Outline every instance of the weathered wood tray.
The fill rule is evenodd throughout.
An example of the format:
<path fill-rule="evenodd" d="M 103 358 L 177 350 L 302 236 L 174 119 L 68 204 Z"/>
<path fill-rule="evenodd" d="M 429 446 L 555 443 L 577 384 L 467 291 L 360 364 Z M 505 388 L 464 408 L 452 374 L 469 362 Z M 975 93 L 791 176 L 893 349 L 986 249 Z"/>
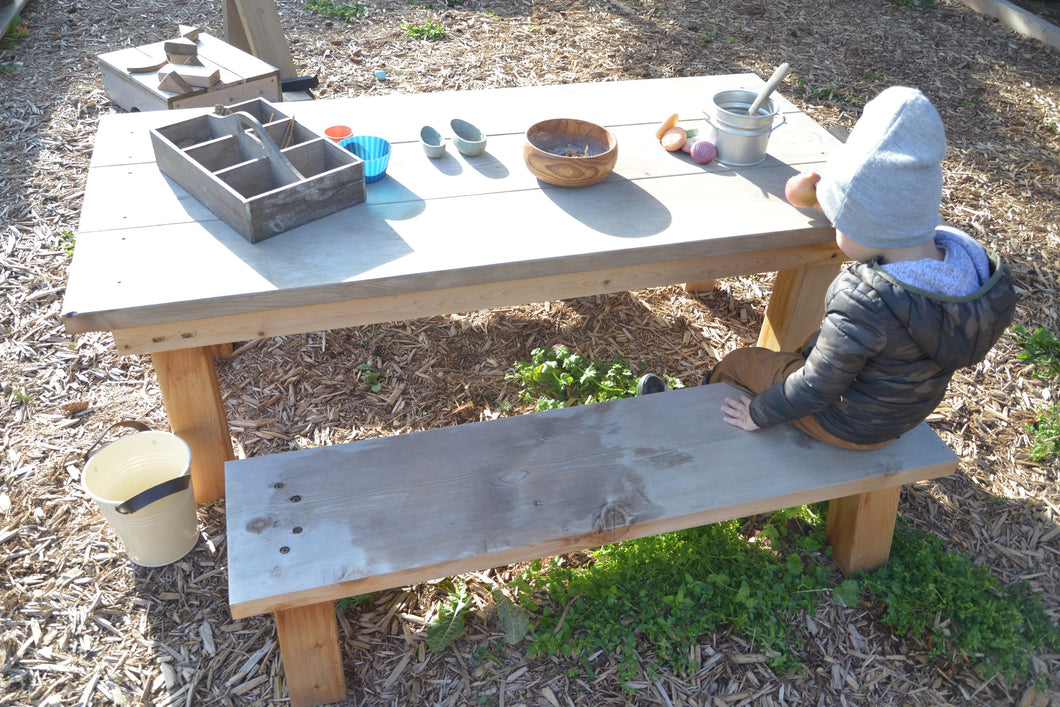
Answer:
<path fill-rule="evenodd" d="M 366 200 L 363 160 L 310 130 L 266 100 L 256 99 L 228 107 L 224 116 L 207 114 L 150 131 L 157 167 L 253 244 L 254 243 Z"/>

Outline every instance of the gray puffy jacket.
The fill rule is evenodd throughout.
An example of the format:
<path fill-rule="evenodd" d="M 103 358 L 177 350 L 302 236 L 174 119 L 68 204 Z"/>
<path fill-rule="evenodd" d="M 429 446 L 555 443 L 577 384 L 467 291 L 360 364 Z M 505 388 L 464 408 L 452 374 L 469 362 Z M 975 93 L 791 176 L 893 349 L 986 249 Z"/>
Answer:
<path fill-rule="evenodd" d="M 942 400 L 954 371 L 980 362 L 1012 321 L 1016 299 L 1009 273 L 995 254 L 989 251 L 991 278 L 973 294 L 963 297 L 950 297 L 914 288 L 887 275 L 876 262 L 849 265 L 830 286 L 826 299 L 826 316 L 815 342 L 805 351 L 806 366 L 754 398 L 750 408 L 751 419 L 760 427 L 768 427 L 812 414 L 831 433 L 851 443 L 868 444 L 892 440 L 921 423 Z"/>

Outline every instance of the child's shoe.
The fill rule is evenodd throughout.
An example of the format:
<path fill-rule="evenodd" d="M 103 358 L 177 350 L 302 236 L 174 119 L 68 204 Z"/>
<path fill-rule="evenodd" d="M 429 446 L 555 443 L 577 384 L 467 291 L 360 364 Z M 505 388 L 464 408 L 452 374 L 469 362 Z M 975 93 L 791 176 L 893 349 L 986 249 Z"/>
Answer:
<path fill-rule="evenodd" d="M 638 381 L 636 389 L 637 396 L 663 392 L 670 390 L 661 377 L 653 373 L 649 373 L 642 376 Z"/>

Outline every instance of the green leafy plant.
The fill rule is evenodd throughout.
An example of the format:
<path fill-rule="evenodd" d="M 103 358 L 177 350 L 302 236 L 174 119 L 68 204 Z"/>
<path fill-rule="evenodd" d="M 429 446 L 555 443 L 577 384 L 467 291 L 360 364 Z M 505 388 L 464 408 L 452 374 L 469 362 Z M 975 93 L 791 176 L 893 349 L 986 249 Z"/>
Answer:
<path fill-rule="evenodd" d="M 705 43 L 711 43 L 717 41 L 725 42 L 730 44 L 735 43 L 735 37 L 723 36 L 715 25 L 710 31 L 702 33 L 700 36 L 701 41 Z"/>
<path fill-rule="evenodd" d="M 957 553 L 946 549 L 938 537 L 920 530 L 900 529 L 895 535 L 889 564 L 871 574 L 859 573 L 856 578 L 865 597 L 886 606 L 882 621 L 898 633 L 926 641 L 932 656 L 958 655 L 974 664 L 982 675 L 989 677 L 999 673 L 1009 679 L 1032 679 L 1035 675 L 1031 657 L 1042 646 L 1054 653 L 1060 651 L 1060 628 L 1049 620 L 1039 597 L 1033 594 L 1026 583 L 1004 586 L 988 569 Z"/>
<path fill-rule="evenodd" d="M 1028 362 L 1033 366 L 1034 375 L 1045 380 L 1060 376 L 1060 339 L 1049 329 L 1040 327 L 1031 332 L 1025 326 L 1017 325 L 1012 327 L 1011 333 L 1023 350 L 1016 358 Z M 1037 420 L 1025 428 L 1032 437 L 1033 442 L 1029 451 L 1031 459 L 1035 461 L 1043 461 L 1050 458 L 1060 457 L 1060 407 L 1055 405 L 1039 411 Z"/>
<path fill-rule="evenodd" d="M 1033 442 L 1029 451 L 1031 460 L 1042 461 L 1053 458 L 1060 458 L 1060 406 L 1054 405 L 1039 412 L 1038 419 L 1027 427 L 1027 431 L 1032 435 Z"/>
<path fill-rule="evenodd" d="M 796 655 L 800 639 L 791 618 L 799 611 L 813 612 L 818 603 L 827 599 L 848 607 L 866 601 L 881 604 L 884 624 L 913 640 L 926 640 L 930 656 L 960 656 L 986 676 L 1001 673 L 1012 679 L 1036 679 L 1031 658 L 1038 649 L 1060 651 L 1060 630 L 1050 619 L 1039 598 L 1024 584 L 1005 587 L 990 571 L 947 549 L 931 534 L 900 527 L 896 532 L 890 563 L 879 570 L 844 580 L 818 562 L 825 547 L 823 505 L 790 509 L 752 520 L 760 525 L 748 532 L 751 522 L 738 520 L 616 544 L 593 551 L 588 564 L 574 567 L 561 560 L 546 567 L 538 560 L 515 583 L 533 613 L 529 655 L 558 654 L 581 659 L 584 670 L 592 674 L 586 656 L 602 650 L 615 652 L 620 662 L 620 678 L 634 678 L 645 656 L 680 673 L 694 670 L 687 648 L 706 634 L 727 628 L 750 639 L 778 671 L 799 668 Z M 526 599 L 535 596 L 537 606 Z"/>
<path fill-rule="evenodd" d="M 369 363 L 363 363 L 356 366 L 356 369 L 361 372 L 362 379 L 370 388 L 372 392 L 376 393 L 380 392 L 383 386 L 383 381 L 385 377 L 375 366 Z"/>
<path fill-rule="evenodd" d="M 445 602 L 441 604 L 438 616 L 427 628 L 426 639 L 429 648 L 434 652 L 441 652 L 464 633 L 466 626 L 465 614 L 472 604 L 471 595 L 466 585 L 462 580 L 453 579 L 453 591 Z"/>
<path fill-rule="evenodd" d="M 802 79 L 798 79 L 797 85 L 804 98 L 809 102 L 817 104 L 821 104 L 830 101 L 836 103 L 851 105 L 855 105 L 859 102 L 857 97 L 842 94 L 837 88 L 816 86 L 809 83 Z"/>
<path fill-rule="evenodd" d="M 76 245 L 76 237 L 71 231 L 60 231 L 60 242 L 65 252 L 68 257 L 73 257 L 75 245 Z"/>
<path fill-rule="evenodd" d="M 507 377 L 519 381 L 523 387 L 521 394 L 523 401 L 534 403 L 537 411 L 560 408 L 634 396 L 636 391 L 637 377 L 632 371 L 628 360 L 617 356 L 610 360 L 598 359 L 588 360 L 576 351 L 562 345 L 550 347 L 539 347 L 531 351 L 531 362 L 514 362 L 513 367 L 515 372 Z M 680 388 L 684 385 L 676 378 L 665 376 L 666 382 L 672 388 Z"/>
<path fill-rule="evenodd" d="M 523 641 L 529 630 L 530 615 L 526 610 L 513 602 L 499 588 L 495 588 L 493 594 L 496 604 L 499 627 L 504 634 L 506 643 L 510 645 L 515 645 Z"/>
<path fill-rule="evenodd" d="M 439 41 L 445 39 L 447 35 L 446 29 L 442 25 L 430 20 L 422 25 L 415 25 L 408 23 L 402 23 L 402 27 L 410 38 L 426 40 L 427 41 Z"/>
<path fill-rule="evenodd" d="M 344 613 L 348 611 L 362 607 L 372 601 L 375 597 L 377 593 L 370 593 L 356 596 L 342 598 L 337 601 L 337 606 L 340 613 Z"/>
<path fill-rule="evenodd" d="M 21 15 L 17 15 L 12 18 L 6 33 L 2 37 L 2 41 L 0 45 L 5 48 L 12 46 L 13 41 L 27 37 L 29 33 L 28 26 L 23 20 Z"/>
<path fill-rule="evenodd" d="M 1031 332 L 1024 326 L 1018 325 L 1012 327 L 1011 332 L 1019 345 L 1025 349 L 1016 358 L 1035 364 L 1035 375 L 1042 378 L 1050 378 L 1060 375 L 1060 339 L 1049 329 L 1041 327 Z"/>
<path fill-rule="evenodd" d="M 33 398 L 30 394 L 24 392 L 18 389 L 12 389 L 11 391 L 13 396 L 20 402 L 24 404 L 28 404 L 32 402 Z"/>
<path fill-rule="evenodd" d="M 326 17 L 334 17 L 348 23 L 351 20 L 365 17 L 367 13 L 366 7 L 361 2 L 332 2 L 332 0 L 308 0 L 303 6 L 306 10 L 315 12 Z"/>
<path fill-rule="evenodd" d="M 697 668 L 690 661 L 688 648 L 702 636 L 725 627 L 754 638 L 756 650 L 765 652 L 779 671 L 796 665 L 791 649 L 800 641 L 791 619 L 798 610 L 811 610 L 821 594 L 829 589 L 828 573 L 820 564 L 798 552 L 786 523 L 768 524 L 773 541 L 750 543 L 741 534 L 741 521 L 727 522 L 615 544 L 592 551 L 593 562 L 583 568 L 554 563 L 546 569 L 534 562 L 521 579 L 526 589 L 546 594 L 549 599 L 538 610 L 528 655 L 559 654 L 580 658 L 585 669 L 590 670 L 585 658 L 598 650 L 617 651 L 621 678 L 627 681 L 636 675 L 639 661 L 650 655 L 659 664 L 684 673 Z M 823 543 L 823 528 L 818 534 L 817 543 Z"/>

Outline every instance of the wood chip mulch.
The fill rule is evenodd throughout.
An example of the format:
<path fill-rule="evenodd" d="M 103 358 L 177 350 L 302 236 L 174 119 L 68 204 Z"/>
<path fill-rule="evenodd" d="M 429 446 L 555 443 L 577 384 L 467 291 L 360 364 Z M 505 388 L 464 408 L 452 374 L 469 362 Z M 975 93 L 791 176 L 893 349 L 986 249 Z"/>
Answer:
<path fill-rule="evenodd" d="M 117 0 L 105 3 L 30 0 L 22 15 L 28 37 L 0 42 L 0 705 L 285 705 L 289 702 L 271 617 L 233 622 L 226 607 L 224 503 L 199 508 L 201 540 L 187 558 L 150 571 L 128 563 L 105 520 L 80 488 L 81 454 L 114 421 L 135 417 L 164 430 L 167 423 L 149 356 L 118 357 L 107 334 L 67 335 L 58 319 L 98 117 L 115 111 L 102 86 L 96 54 L 174 37 L 178 21 L 222 36 L 221 3 L 204 0 Z M 890 84 L 917 85 L 937 104 L 950 136 L 943 217 L 998 251 L 1013 270 L 1021 297 L 1016 323 L 1060 331 L 1060 53 L 956 2 L 805 2 L 793 0 L 468 0 L 454 4 L 384 0 L 366 2 L 367 17 L 347 23 L 322 17 L 293 0 L 280 0 L 279 7 L 299 73 L 320 75 L 319 98 L 752 71 L 765 78 L 784 60 L 793 68 L 779 89 L 827 127 L 852 127 L 865 101 Z M 720 354 L 755 340 L 771 276 L 725 279 L 709 294 L 694 296 L 672 287 L 249 342 L 218 368 L 237 453 L 255 455 L 485 419 L 526 410 L 506 374 L 536 346 L 565 343 L 591 356 L 641 358 L 692 385 Z M 825 600 L 816 614 L 797 617 L 804 671 L 776 675 L 750 635 L 711 634 L 689 649 L 698 668 L 688 676 L 645 670 L 634 683 L 620 684 L 613 655 L 593 655 L 591 679 L 562 657 L 527 659 L 524 646 L 506 646 L 491 612 L 490 583 L 509 583 L 519 568 L 495 568 L 465 577 L 478 602 L 466 636 L 440 655 L 427 650 L 423 633 L 445 596 L 430 583 L 384 592 L 340 617 L 351 705 L 1054 705 L 1060 705 L 1060 655 L 1036 655 L 1042 687 L 982 679 L 960 656 L 932 660 L 916 637 L 895 636 L 880 624 L 873 605 L 845 608 Z M 980 367 L 960 372 L 931 422 L 962 459 L 959 474 L 905 489 L 899 512 L 1010 582 L 1029 581 L 1055 621 L 1060 615 L 1060 461 L 1031 462 L 1026 426 L 1060 395 L 1060 381 L 1033 377 L 1013 340 L 1005 338 Z M 408 38 L 402 24 L 424 25 L 429 19 L 447 28 L 447 40 L 427 43 Z M 1056 22 L 1058 3 L 1019 2 Z M 371 392 L 361 363 L 381 373 L 382 389 Z"/>

